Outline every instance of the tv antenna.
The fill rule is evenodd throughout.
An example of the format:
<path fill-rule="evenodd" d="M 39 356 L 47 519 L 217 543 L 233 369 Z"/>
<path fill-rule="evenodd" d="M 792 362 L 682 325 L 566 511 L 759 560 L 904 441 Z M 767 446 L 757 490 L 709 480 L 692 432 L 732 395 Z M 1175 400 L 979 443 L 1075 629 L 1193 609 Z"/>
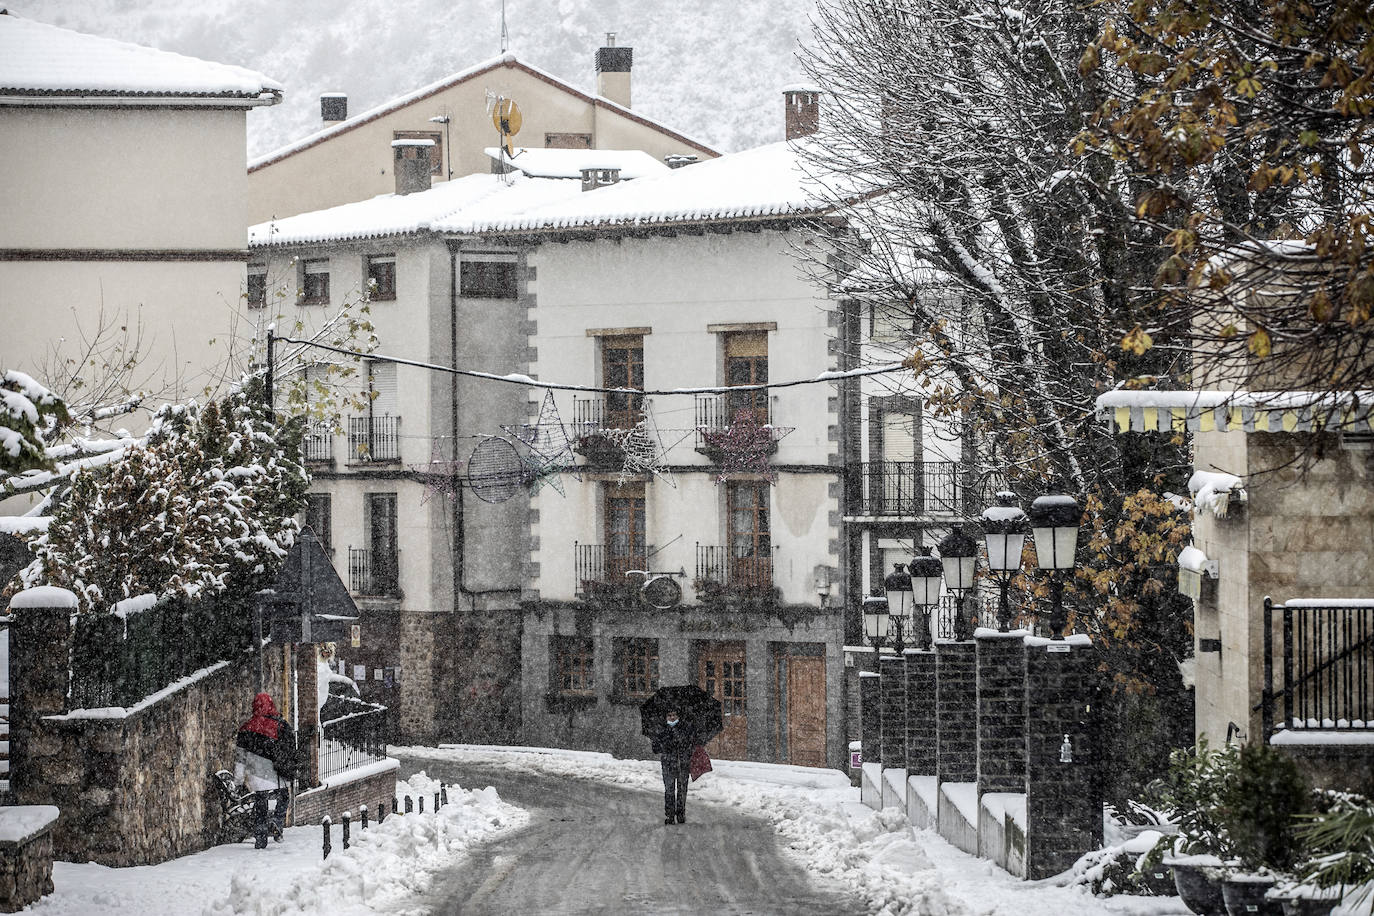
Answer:
<path fill-rule="evenodd" d="M 506 7 L 505 0 L 502 0 L 501 7 L 500 44 L 501 53 L 504 54 L 508 51 L 509 39 L 506 20 Z"/>

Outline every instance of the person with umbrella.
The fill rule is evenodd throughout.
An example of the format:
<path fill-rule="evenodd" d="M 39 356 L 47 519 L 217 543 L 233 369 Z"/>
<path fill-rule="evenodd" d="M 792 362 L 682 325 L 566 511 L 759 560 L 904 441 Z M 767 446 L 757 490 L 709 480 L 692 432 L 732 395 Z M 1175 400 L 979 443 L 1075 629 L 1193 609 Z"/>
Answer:
<path fill-rule="evenodd" d="M 664 824 L 685 824 L 685 804 L 694 753 L 704 757 L 703 746 L 723 729 L 722 706 L 714 697 L 695 686 L 662 687 L 641 706 L 642 731 L 651 741 L 652 752 L 660 756 L 664 786 Z M 709 761 L 703 767 L 709 770 Z"/>

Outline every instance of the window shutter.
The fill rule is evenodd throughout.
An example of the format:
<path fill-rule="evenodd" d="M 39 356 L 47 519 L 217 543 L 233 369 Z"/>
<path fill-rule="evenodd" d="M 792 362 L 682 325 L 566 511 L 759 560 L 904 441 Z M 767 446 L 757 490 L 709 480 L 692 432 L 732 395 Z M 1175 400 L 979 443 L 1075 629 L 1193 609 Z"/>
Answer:
<path fill-rule="evenodd" d="M 888 412 L 882 413 L 883 461 L 908 462 L 915 460 L 915 425 L 918 419 L 917 415 L 900 412 Z"/>
<path fill-rule="evenodd" d="M 372 399 L 371 412 L 374 417 L 399 415 L 396 372 L 396 365 L 392 363 L 372 363 L 369 370 L 371 387 L 376 396 Z"/>

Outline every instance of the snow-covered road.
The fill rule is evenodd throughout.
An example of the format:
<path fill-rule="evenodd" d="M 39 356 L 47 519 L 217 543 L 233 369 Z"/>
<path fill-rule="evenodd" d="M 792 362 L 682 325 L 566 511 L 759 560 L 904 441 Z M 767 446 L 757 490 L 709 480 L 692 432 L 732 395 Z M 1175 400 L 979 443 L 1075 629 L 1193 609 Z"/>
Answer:
<path fill-rule="evenodd" d="M 423 769 L 430 777 L 465 786 L 494 786 L 501 798 L 530 812 L 530 826 L 473 851 L 467 860 L 436 876 L 429 893 L 404 905 L 409 913 L 422 906 L 433 913 L 469 916 L 505 916 L 512 913 L 571 914 L 616 913 L 695 914 L 745 914 L 786 913 L 801 916 L 864 912 L 863 903 L 836 881 L 814 880 L 794 861 L 781 855 L 772 825 L 766 818 L 689 796 L 686 825 L 663 824 L 661 791 L 619 786 L 592 779 L 551 775 L 478 760 L 452 761 L 403 757 L 403 775 Z"/>

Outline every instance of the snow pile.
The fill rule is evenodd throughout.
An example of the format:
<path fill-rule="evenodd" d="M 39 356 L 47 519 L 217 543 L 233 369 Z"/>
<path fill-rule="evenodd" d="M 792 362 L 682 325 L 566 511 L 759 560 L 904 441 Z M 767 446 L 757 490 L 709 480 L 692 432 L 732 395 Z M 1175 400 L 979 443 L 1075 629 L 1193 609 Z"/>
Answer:
<path fill-rule="evenodd" d="M 1196 509 L 1200 511 L 1210 511 L 1217 518 L 1225 518 L 1230 501 L 1233 497 L 1240 503 L 1246 502 L 1246 492 L 1243 488 L 1241 478 L 1231 474 L 1198 470 L 1194 472 L 1189 481 L 1188 485 Z"/>
<path fill-rule="evenodd" d="M 336 833 L 331 854 L 319 868 L 300 872 L 282 881 L 258 871 L 239 872 L 231 879 L 228 895 L 209 906 L 205 912 L 214 915 L 328 913 L 332 916 L 369 913 L 393 906 L 428 886 L 435 871 L 451 865 L 468 847 L 527 824 L 528 814 L 501 801 L 493 788 L 470 791 L 450 786 L 447 805 L 437 813 L 387 816 L 380 825 L 373 821 L 365 832 L 355 820 L 351 831 L 352 848 L 342 850 L 341 834 Z M 432 797 L 439 784 L 421 773 L 397 784 L 397 795 Z M 319 840 L 321 828 L 307 828 Z"/>

